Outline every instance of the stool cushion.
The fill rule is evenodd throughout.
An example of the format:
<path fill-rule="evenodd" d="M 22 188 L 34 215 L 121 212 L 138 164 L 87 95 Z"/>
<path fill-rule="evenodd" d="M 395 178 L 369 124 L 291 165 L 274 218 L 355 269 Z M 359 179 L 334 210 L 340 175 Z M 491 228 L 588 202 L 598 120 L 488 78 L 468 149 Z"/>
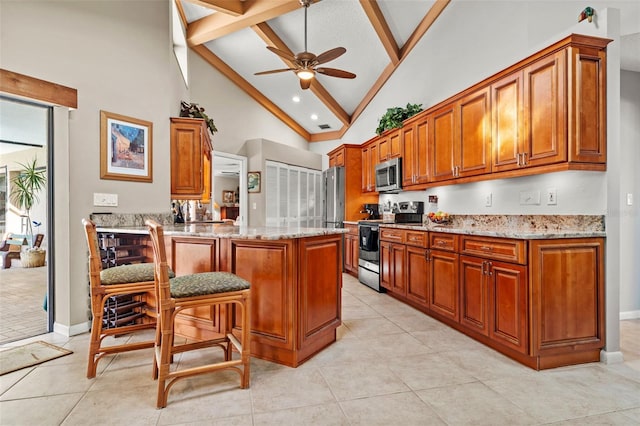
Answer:
<path fill-rule="evenodd" d="M 171 296 L 175 298 L 193 297 L 203 295 L 231 292 L 245 290 L 250 288 L 250 283 L 234 274 L 227 272 L 206 272 L 176 277 L 170 280 L 170 288 Z"/>
<path fill-rule="evenodd" d="M 100 272 L 100 277 L 102 285 L 108 285 L 154 281 L 154 263 L 141 263 L 137 264 L 123 265 L 115 267 L 104 269 Z M 169 267 L 169 277 L 172 278 L 176 276 Z"/>

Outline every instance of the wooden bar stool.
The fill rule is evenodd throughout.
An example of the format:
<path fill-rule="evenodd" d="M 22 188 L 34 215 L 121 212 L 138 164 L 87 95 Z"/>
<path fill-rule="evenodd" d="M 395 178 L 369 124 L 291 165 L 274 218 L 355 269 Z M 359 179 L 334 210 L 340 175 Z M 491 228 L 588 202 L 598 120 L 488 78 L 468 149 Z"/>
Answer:
<path fill-rule="evenodd" d="M 240 375 L 240 388 L 244 389 L 250 387 L 250 282 L 228 272 L 207 272 L 169 278 L 164 240 L 163 227 L 150 219 L 146 223 L 149 229 L 154 252 L 156 295 L 158 310 L 154 359 L 153 377 L 158 380 L 157 407 L 162 408 L 166 406 L 169 391 L 174 383 L 178 380 L 200 374 L 223 370 L 234 370 Z M 231 320 L 223 321 L 224 329 L 221 337 L 203 341 L 188 342 L 177 346 L 174 341 L 175 318 L 182 310 L 201 307 L 209 307 L 214 305 L 225 305 L 228 314 L 233 306 L 239 306 L 241 326 L 240 341 L 233 335 Z M 213 346 L 221 347 L 224 352 L 224 360 L 197 367 L 171 370 L 171 362 L 174 354 Z M 234 347 L 240 355 L 239 359 L 231 359 Z"/>
<path fill-rule="evenodd" d="M 98 361 L 107 355 L 147 348 L 151 348 L 155 345 L 153 340 L 107 346 L 102 345 L 104 339 L 108 336 L 122 335 L 143 330 L 155 329 L 155 315 L 150 315 L 142 322 L 137 324 L 108 328 L 103 327 L 103 321 L 106 301 L 113 296 L 127 296 L 147 292 L 152 294 L 155 290 L 154 275 L 154 263 L 124 265 L 103 269 L 101 260 L 95 223 L 88 219 L 82 219 L 89 251 L 89 273 L 91 300 L 92 320 L 87 372 L 87 378 L 95 378 Z"/>

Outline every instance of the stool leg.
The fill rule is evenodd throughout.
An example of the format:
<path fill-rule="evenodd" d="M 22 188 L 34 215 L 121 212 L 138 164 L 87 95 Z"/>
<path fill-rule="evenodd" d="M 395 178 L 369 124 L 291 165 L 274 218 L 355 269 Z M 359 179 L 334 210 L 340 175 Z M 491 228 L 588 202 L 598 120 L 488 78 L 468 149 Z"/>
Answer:
<path fill-rule="evenodd" d="M 96 295 L 91 295 L 92 303 L 92 323 L 88 357 L 87 374 L 87 378 L 94 378 L 96 375 L 97 365 L 97 361 L 96 357 L 100 351 L 102 328 L 104 299 L 106 298 Z"/>
<path fill-rule="evenodd" d="M 250 321 L 251 315 L 251 301 L 248 293 L 243 295 L 242 312 L 243 321 L 242 326 L 242 349 L 241 358 L 243 366 L 243 371 L 241 379 L 241 389 L 250 388 L 250 359 L 251 341 L 250 343 L 251 335 L 251 325 Z"/>

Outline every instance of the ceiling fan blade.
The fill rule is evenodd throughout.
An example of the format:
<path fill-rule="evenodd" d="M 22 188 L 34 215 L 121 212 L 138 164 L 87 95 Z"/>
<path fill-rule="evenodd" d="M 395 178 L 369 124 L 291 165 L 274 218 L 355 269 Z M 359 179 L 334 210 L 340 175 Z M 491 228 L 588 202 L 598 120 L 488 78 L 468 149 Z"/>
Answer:
<path fill-rule="evenodd" d="M 271 46 L 267 46 L 267 49 L 283 58 L 292 62 L 295 62 L 295 57 L 291 54 L 282 50 L 276 48 Z"/>
<path fill-rule="evenodd" d="M 311 84 L 311 79 L 306 80 L 300 79 L 300 83 L 301 89 L 305 90 L 309 88 Z"/>
<path fill-rule="evenodd" d="M 321 74 L 322 74 L 333 77 L 352 79 L 356 77 L 356 75 L 350 72 L 338 69 L 332 68 L 316 68 L 315 71 Z"/>
<path fill-rule="evenodd" d="M 319 55 L 315 58 L 317 64 L 320 64 L 328 62 L 337 58 L 346 52 L 346 49 L 343 47 L 337 47 L 335 48 L 327 51 Z"/>
<path fill-rule="evenodd" d="M 279 69 L 266 71 L 254 73 L 254 75 L 263 75 L 276 73 L 288 71 L 293 71 L 296 69 L 294 68 L 286 68 L 284 69 Z"/>

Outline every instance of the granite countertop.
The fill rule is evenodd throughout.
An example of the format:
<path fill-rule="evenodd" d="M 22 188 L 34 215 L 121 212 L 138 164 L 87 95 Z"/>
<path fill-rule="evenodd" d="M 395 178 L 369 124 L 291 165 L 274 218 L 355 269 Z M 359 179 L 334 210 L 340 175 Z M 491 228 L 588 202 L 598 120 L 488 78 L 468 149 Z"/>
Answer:
<path fill-rule="evenodd" d="M 317 228 L 287 227 L 255 227 L 237 226 L 222 224 L 210 224 L 200 223 L 198 224 L 171 224 L 163 226 L 164 234 L 168 236 L 189 236 L 223 238 L 270 240 L 289 239 L 328 235 L 343 234 L 349 231 L 343 228 L 339 229 Z M 98 225 L 96 229 L 100 232 L 106 232 L 140 234 L 146 234 L 148 231 L 146 226 L 104 226 Z"/>
<path fill-rule="evenodd" d="M 606 237 L 603 216 L 568 215 L 564 216 L 520 215 L 468 215 L 464 216 L 454 216 L 451 224 L 444 225 L 427 222 L 423 224 L 394 224 L 380 223 L 385 227 L 460 234 L 520 239 L 541 239 L 574 238 Z"/>

